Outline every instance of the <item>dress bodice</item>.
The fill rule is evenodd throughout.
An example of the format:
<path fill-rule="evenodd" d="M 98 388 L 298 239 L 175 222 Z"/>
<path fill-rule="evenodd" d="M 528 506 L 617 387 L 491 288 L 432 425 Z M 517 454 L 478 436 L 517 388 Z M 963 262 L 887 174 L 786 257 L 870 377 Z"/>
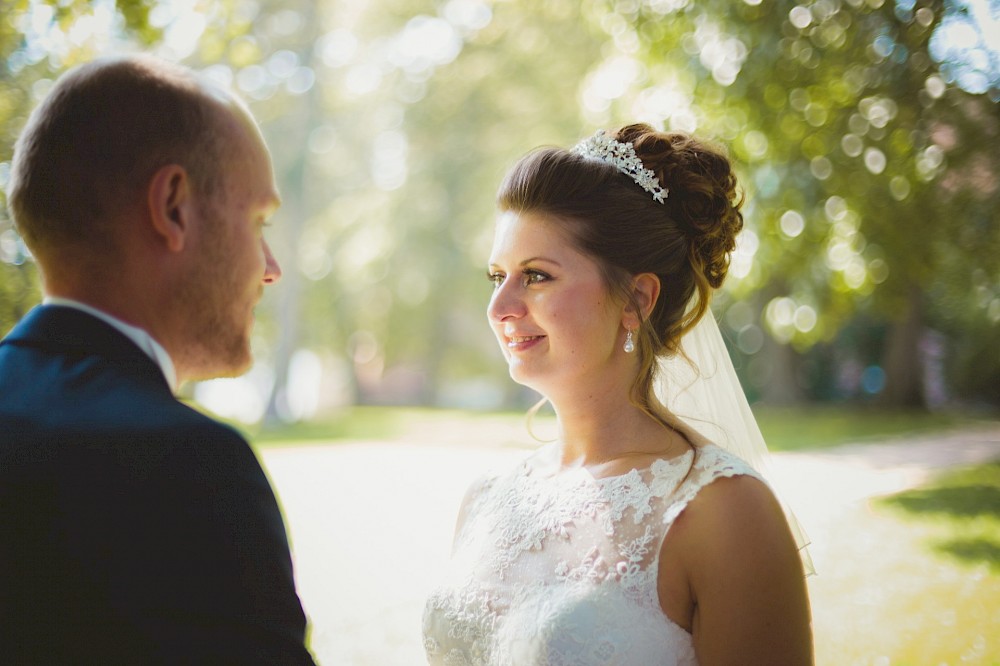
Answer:
<path fill-rule="evenodd" d="M 702 487 L 721 477 L 748 475 L 760 478 L 745 462 L 715 445 L 705 444 L 675 459 L 655 461 L 647 468 L 596 480 L 584 469 L 551 473 L 557 451 L 553 445 L 541 449 L 507 474 L 485 477 L 470 490 L 446 580 L 429 596 L 424 615 L 424 643 L 431 666 L 676 666 L 696 664 L 691 635 L 663 614 L 656 589 L 660 547 L 671 525 Z"/>

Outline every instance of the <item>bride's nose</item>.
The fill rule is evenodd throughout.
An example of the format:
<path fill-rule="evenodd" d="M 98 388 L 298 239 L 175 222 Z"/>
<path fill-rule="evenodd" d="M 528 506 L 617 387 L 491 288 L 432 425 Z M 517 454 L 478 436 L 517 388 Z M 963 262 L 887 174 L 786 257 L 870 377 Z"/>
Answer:
<path fill-rule="evenodd" d="M 490 321 L 496 323 L 523 316 L 526 310 L 524 300 L 515 280 L 508 279 L 495 288 L 487 308 L 487 314 Z"/>

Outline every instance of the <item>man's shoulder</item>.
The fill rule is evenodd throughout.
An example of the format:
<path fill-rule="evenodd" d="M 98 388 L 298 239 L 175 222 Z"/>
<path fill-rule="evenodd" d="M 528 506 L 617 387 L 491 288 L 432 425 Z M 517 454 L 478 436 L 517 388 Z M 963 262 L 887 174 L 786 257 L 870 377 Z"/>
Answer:
<path fill-rule="evenodd" d="M 222 443 L 235 444 L 246 444 L 246 439 L 235 427 L 219 420 L 199 410 L 194 404 L 172 397 L 148 401 L 142 413 L 137 415 L 130 425 L 134 428 L 161 431 L 173 438 L 185 437 L 216 440 Z"/>
<path fill-rule="evenodd" d="M 87 313 L 61 306 L 39 306 L 27 314 L 0 342 L 0 401 L 16 392 L 15 403 L 44 390 L 52 401 L 58 401 L 62 390 L 71 391 L 73 400 L 85 398 L 94 392 L 118 392 L 133 391 L 137 383 L 146 384 L 169 396 L 169 387 L 158 364 L 133 341 L 112 326 Z"/>
<path fill-rule="evenodd" d="M 171 430 L 175 433 L 194 433 L 226 440 L 241 437 L 234 429 L 176 398 L 158 376 L 129 369 L 96 357 L 72 359 L 55 354 L 41 361 L 30 361 L 14 365 L 0 363 L 0 420 L 19 420 L 56 433 L 63 431 L 88 431 L 105 433 Z"/>
<path fill-rule="evenodd" d="M 35 449 L 40 456 L 48 452 L 60 458 L 74 450 L 85 450 L 95 455 L 129 451 L 126 457 L 134 460 L 138 455 L 154 458 L 175 456 L 202 458 L 206 449 L 217 457 L 221 455 L 245 457 L 249 448 L 245 437 L 235 428 L 200 411 L 192 405 L 177 399 L 163 386 L 106 369 L 96 364 L 79 364 L 77 374 L 37 380 L 33 383 L 0 381 L 0 427 L 5 433 L 5 449 L 12 455 L 15 449 Z"/>
<path fill-rule="evenodd" d="M 211 456 L 230 455 L 243 455 L 249 448 L 246 438 L 234 427 L 218 420 L 198 410 L 192 405 L 170 396 L 142 396 L 132 395 L 127 398 L 116 412 L 114 405 L 106 405 L 99 408 L 106 416 L 93 423 L 91 430 L 101 437 L 143 450 L 153 451 L 164 450 L 199 459 L 207 452 Z M 86 431 L 89 424 L 83 423 L 80 428 L 86 438 L 93 439 Z M 115 399 L 109 396 L 109 402 Z"/>

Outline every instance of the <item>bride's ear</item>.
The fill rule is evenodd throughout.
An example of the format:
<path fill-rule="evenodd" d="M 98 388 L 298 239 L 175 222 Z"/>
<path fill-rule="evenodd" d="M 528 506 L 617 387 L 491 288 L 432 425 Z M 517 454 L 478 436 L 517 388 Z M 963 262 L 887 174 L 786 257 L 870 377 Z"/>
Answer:
<path fill-rule="evenodd" d="M 641 273 L 632 277 L 631 298 L 625 309 L 623 324 L 628 328 L 637 328 L 641 322 L 647 319 L 656 303 L 659 295 L 661 286 L 659 277 L 652 273 Z"/>

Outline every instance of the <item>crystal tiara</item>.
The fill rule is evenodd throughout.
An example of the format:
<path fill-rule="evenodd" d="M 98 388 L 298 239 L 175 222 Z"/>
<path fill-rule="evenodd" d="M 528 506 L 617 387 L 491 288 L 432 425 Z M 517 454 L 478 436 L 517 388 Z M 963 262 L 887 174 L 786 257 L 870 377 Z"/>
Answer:
<path fill-rule="evenodd" d="M 653 199 L 662 204 L 669 193 L 669 189 L 661 187 L 656 175 L 652 170 L 645 168 L 641 160 L 636 154 L 632 143 L 622 143 L 607 135 L 604 129 L 600 129 L 591 137 L 581 142 L 574 147 L 572 152 L 586 157 L 595 158 L 614 166 L 621 172 L 629 176 L 641 187 L 646 191 L 652 194 Z"/>

